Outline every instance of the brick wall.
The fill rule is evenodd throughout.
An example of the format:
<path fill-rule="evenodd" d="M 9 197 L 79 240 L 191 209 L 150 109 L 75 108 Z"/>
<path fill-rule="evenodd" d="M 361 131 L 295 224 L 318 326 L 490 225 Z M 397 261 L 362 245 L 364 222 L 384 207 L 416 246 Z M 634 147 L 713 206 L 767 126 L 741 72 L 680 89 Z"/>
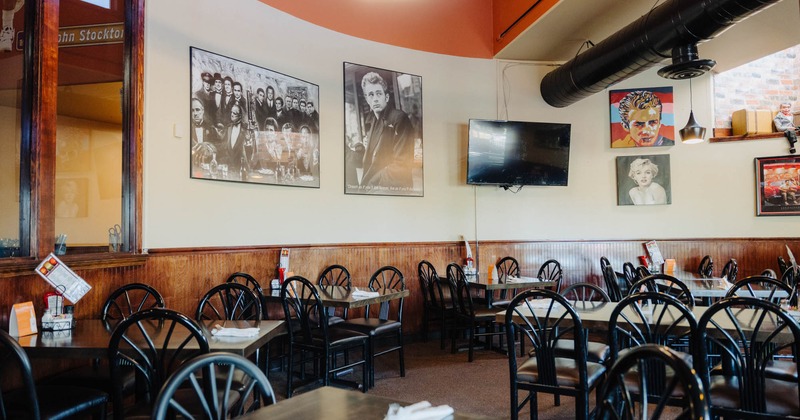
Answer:
<path fill-rule="evenodd" d="M 777 111 L 781 102 L 792 102 L 794 111 L 800 111 L 800 103 L 797 103 L 800 92 L 800 45 L 798 45 L 732 69 L 714 76 L 714 88 L 715 128 L 731 128 L 731 114 L 735 111 L 741 109 L 768 109 L 772 111 Z"/>

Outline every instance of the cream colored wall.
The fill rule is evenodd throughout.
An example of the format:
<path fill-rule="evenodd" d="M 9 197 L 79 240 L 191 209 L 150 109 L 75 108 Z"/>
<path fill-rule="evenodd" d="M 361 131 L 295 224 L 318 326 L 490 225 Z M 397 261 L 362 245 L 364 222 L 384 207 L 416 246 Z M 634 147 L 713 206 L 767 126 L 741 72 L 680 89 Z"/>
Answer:
<path fill-rule="evenodd" d="M 224 9 L 212 0 L 149 2 L 146 13 L 144 181 L 144 242 L 145 248 L 241 245 L 453 240 L 464 234 L 470 239 L 569 239 L 798 236 L 797 217 L 755 218 L 753 157 L 785 154 L 785 141 L 773 140 L 660 148 L 652 152 L 671 154 L 673 202 L 671 206 L 617 207 L 614 157 L 639 152 L 635 150 L 611 151 L 609 137 L 608 94 L 600 93 L 562 110 L 546 106 L 538 92 L 538 83 L 549 68 L 530 64 L 512 66 L 503 72 L 506 63 L 425 53 L 357 39 L 311 25 L 253 0 L 229 1 Z M 321 151 L 321 188 L 310 189 L 189 179 L 189 137 L 174 138 L 173 125 L 187 127 L 189 120 L 189 46 L 196 46 L 320 85 Z M 420 75 L 423 81 L 424 164 L 425 196 L 421 198 L 343 195 L 343 124 L 342 63 L 346 61 Z M 476 187 L 465 185 L 466 125 L 470 118 L 500 118 L 573 123 L 569 187 L 526 187 L 517 194 L 487 186 Z M 694 86 L 696 116 L 709 128 L 711 123 L 709 82 L 698 79 Z M 676 124 L 682 126 L 688 117 L 688 83 L 675 85 Z M 666 85 L 653 71 L 620 84 L 618 88 Z"/>
<path fill-rule="evenodd" d="M 572 141 L 568 187 L 525 187 L 516 195 L 494 188 L 479 188 L 478 200 L 479 237 L 497 239 L 689 238 L 710 237 L 767 237 L 798 236 L 800 229 L 799 217 L 755 217 L 755 157 L 783 155 L 788 154 L 788 143 L 783 139 L 776 139 L 690 145 L 678 143 L 672 147 L 611 149 L 610 142 L 608 91 L 603 91 L 563 109 L 553 108 L 544 102 L 539 91 L 539 82 L 552 67 L 541 65 L 498 62 L 499 114 L 505 118 L 502 84 L 507 85 L 508 119 L 515 120 L 568 122 L 572 124 Z M 670 154 L 672 204 L 660 206 L 617 206 L 615 160 L 617 156 L 638 154 Z M 611 87 L 617 89 L 665 86 L 673 85 L 676 132 L 687 122 L 690 106 L 688 81 L 669 81 L 658 76 L 655 68 Z M 709 76 L 693 79 L 695 117 L 704 127 L 712 128 L 711 87 Z"/>
<path fill-rule="evenodd" d="M 473 226 L 471 202 L 472 193 L 458 167 L 461 144 L 465 142 L 463 125 L 471 116 L 495 114 L 494 63 L 490 60 L 471 59 L 432 54 L 365 41 L 312 25 L 254 0 L 227 1 L 224 8 L 215 0 L 148 1 L 145 41 L 144 247 L 171 247 L 395 241 L 428 241 L 454 239 Z M 174 138 L 173 124 L 189 124 L 189 46 L 195 46 L 320 85 L 321 162 L 321 187 L 314 189 L 189 179 L 189 137 Z M 423 86 L 425 192 L 423 198 L 344 195 L 343 65 L 344 61 L 421 75 Z"/>

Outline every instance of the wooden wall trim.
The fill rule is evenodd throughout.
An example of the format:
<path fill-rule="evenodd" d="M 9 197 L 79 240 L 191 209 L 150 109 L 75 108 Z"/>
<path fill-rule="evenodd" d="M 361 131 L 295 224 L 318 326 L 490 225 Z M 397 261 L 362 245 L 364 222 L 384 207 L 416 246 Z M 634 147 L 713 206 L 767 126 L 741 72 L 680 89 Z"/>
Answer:
<path fill-rule="evenodd" d="M 267 289 L 275 273 L 281 245 L 224 248 L 165 248 L 143 255 L 139 265 L 104 267 L 77 266 L 76 272 L 92 285 L 92 290 L 74 306 L 77 318 L 98 318 L 105 298 L 115 289 L 127 283 L 140 282 L 150 284 L 163 294 L 168 307 L 192 315 L 203 293 L 237 271 L 249 272 Z M 366 287 L 371 274 L 383 265 L 393 265 L 403 272 L 410 295 L 405 301 L 404 330 L 411 334 L 419 331 L 422 318 L 422 297 L 417 274 L 417 265 L 422 259 L 429 260 L 442 275 L 449 262 L 463 263 L 464 250 L 463 241 L 445 241 L 441 242 L 291 245 L 290 270 L 313 281 L 324 268 L 332 264 L 342 264 L 350 270 L 354 286 Z M 481 241 L 477 250 L 472 242 L 481 270 L 491 261 L 509 255 L 518 259 L 524 275 L 534 275 L 543 262 L 551 258 L 561 261 L 565 285 L 585 281 L 603 285 L 599 262 L 600 256 L 606 256 L 615 268 L 621 269 L 623 262 L 630 261 L 636 263 L 638 255 L 644 254 L 643 240 L 615 240 L 563 241 Z M 766 267 L 777 271 L 777 256 L 786 256 L 786 244 L 800 256 L 800 238 L 714 238 L 710 239 L 677 239 L 657 240 L 665 258 L 675 258 L 681 271 L 694 272 L 701 258 L 707 254 L 713 256 L 716 275 L 728 259 L 737 258 L 741 277 L 760 273 Z M 51 288 L 31 270 L 0 280 L 0 323 L 13 303 L 31 300 L 41 315 L 41 296 Z M 282 317 L 281 307 L 271 308 L 272 317 Z"/>

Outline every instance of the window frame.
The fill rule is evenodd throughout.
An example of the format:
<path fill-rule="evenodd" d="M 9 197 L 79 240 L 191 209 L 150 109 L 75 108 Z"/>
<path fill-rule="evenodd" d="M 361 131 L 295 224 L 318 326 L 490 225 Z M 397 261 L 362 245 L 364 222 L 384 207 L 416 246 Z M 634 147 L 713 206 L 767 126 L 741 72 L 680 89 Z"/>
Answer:
<path fill-rule="evenodd" d="M 59 7 L 60 0 L 34 0 L 26 2 L 25 14 L 24 69 L 21 106 L 20 169 L 20 256 L 0 259 L 0 277 L 27 272 L 31 265 L 52 252 L 55 235 L 55 165 L 57 108 Z M 126 37 L 123 46 L 124 56 L 123 93 L 122 202 L 123 252 L 111 254 L 100 253 L 64 255 L 64 259 L 78 265 L 72 268 L 98 268 L 127 265 L 126 260 L 135 265 L 142 263 L 141 252 L 142 150 L 144 94 L 143 72 L 144 68 L 144 14 L 145 0 L 124 0 Z"/>

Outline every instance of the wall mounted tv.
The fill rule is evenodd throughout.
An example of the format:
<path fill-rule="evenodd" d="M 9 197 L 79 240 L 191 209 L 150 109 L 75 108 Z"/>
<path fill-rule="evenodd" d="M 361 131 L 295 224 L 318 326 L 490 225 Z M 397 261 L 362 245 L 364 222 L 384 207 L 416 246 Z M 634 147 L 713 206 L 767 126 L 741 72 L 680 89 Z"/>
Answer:
<path fill-rule="evenodd" d="M 568 182 L 569 156 L 571 125 L 564 123 L 553 123 L 471 119 L 469 123 L 467 184 L 484 184 L 506 186 L 539 185 L 566 186 Z"/>

